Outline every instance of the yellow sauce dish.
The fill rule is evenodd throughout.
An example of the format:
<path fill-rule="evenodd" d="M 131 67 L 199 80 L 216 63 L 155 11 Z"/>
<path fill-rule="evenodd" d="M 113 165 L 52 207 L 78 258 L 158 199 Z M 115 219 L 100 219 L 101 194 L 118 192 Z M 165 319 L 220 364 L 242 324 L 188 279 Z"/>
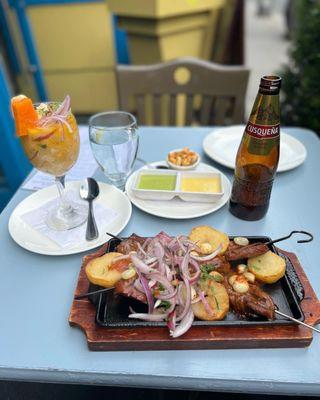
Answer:
<path fill-rule="evenodd" d="M 147 169 L 141 169 L 138 173 L 132 190 L 136 197 L 147 200 L 163 201 L 167 201 L 176 197 L 188 202 L 202 202 L 209 203 L 218 201 L 224 194 L 223 183 L 219 172 L 182 171 Z"/>
<path fill-rule="evenodd" d="M 186 192 L 210 193 L 217 193 L 221 192 L 221 180 L 219 176 L 213 177 L 192 177 L 184 176 L 181 180 L 181 191 Z"/>

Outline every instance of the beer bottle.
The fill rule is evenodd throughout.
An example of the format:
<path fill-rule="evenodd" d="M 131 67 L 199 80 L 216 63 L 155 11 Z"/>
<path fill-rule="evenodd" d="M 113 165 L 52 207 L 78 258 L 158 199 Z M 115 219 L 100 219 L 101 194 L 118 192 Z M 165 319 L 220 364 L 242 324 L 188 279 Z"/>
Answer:
<path fill-rule="evenodd" d="M 265 215 L 268 209 L 274 177 L 278 166 L 280 145 L 280 119 L 279 92 L 281 85 L 281 78 L 277 76 L 264 76 L 261 79 L 258 93 L 241 141 L 236 158 L 236 164 L 233 184 L 229 207 L 232 214 L 239 218 L 246 220 L 259 220 Z"/>

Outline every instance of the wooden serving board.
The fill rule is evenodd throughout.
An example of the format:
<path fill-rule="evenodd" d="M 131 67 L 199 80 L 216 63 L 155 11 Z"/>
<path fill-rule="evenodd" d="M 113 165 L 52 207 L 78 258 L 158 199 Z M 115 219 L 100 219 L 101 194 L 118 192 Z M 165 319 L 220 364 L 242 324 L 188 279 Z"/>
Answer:
<path fill-rule="evenodd" d="M 184 336 L 174 339 L 170 338 L 167 327 L 111 328 L 102 327 L 96 324 L 95 319 L 96 310 L 94 305 L 87 299 L 74 300 L 72 304 L 69 320 L 70 326 L 76 326 L 83 330 L 86 336 L 89 349 L 95 351 L 151 350 L 208 349 L 266 348 L 305 347 L 310 345 L 313 335 L 311 330 L 300 325 L 275 325 L 271 326 L 255 325 L 251 327 L 235 326 L 193 326 Z M 311 325 L 317 324 L 320 320 L 320 303 L 295 254 L 278 249 L 290 259 L 303 286 L 305 295 L 300 305 L 305 317 L 305 322 Z M 81 268 L 77 285 L 74 296 L 87 292 L 89 285 L 84 269 L 91 256 L 85 259 Z M 101 255 L 105 253 L 106 245 L 100 249 Z"/>

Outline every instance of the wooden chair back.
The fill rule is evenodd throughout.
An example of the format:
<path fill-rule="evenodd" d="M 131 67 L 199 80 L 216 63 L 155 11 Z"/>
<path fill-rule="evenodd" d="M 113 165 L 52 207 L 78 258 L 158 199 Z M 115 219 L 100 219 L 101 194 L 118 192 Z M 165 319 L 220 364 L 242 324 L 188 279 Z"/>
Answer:
<path fill-rule="evenodd" d="M 155 125 L 177 125 L 177 114 L 178 104 L 183 105 L 184 120 L 182 125 L 189 125 L 196 123 L 203 125 L 222 125 L 243 123 L 244 103 L 249 74 L 249 70 L 241 66 L 224 66 L 193 58 L 184 58 L 164 63 L 139 66 L 127 66 L 121 65 L 117 66 L 117 78 L 120 109 L 135 112 L 140 125 L 147 124 L 147 109 L 151 109 L 153 118 L 151 123 Z"/>

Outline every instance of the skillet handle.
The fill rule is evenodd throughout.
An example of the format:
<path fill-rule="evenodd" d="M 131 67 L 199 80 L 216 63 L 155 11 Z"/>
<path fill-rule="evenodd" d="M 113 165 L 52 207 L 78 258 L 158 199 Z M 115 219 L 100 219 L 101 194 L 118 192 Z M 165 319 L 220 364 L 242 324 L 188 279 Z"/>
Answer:
<path fill-rule="evenodd" d="M 304 314 L 305 318 L 304 322 L 313 326 L 320 322 L 320 303 L 315 292 L 314 291 L 309 280 L 304 271 L 296 255 L 293 253 L 288 252 L 281 249 L 277 248 L 280 254 L 281 254 L 288 258 L 300 282 L 303 289 L 304 296 L 300 303 L 300 306 Z"/>

